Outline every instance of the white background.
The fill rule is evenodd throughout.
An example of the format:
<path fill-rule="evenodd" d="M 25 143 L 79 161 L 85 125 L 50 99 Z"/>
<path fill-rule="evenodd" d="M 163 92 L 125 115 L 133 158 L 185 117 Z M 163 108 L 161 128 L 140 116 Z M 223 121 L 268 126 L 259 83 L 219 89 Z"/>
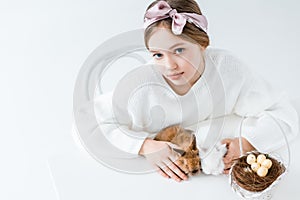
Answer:
<path fill-rule="evenodd" d="M 185 198 L 202 199 L 237 199 L 236 195 L 230 190 L 226 176 L 214 177 L 201 176 L 180 184 L 161 178 L 158 174 L 135 175 L 123 174 L 109 169 L 99 164 L 77 146 L 72 137 L 72 95 L 77 74 L 88 55 L 100 44 L 114 35 L 141 27 L 144 10 L 151 1 L 131 0 L 124 1 L 84 0 L 25 0 L 0 0 L 0 89 L 1 93 L 0 116 L 1 123 L 0 130 L 0 200 L 41 200 L 114 199 L 160 199 L 164 198 L 181 199 Z M 256 71 L 275 85 L 287 91 L 294 103 L 300 98 L 299 89 L 300 45 L 299 4 L 297 0 L 229 0 L 225 1 L 209 0 L 199 0 L 203 14 L 207 16 L 212 46 L 230 50 L 240 57 Z M 300 178 L 299 161 L 299 137 L 291 146 L 293 152 L 290 172 L 280 185 L 274 199 L 296 199 L 300 194 L 297 184 Z"/>

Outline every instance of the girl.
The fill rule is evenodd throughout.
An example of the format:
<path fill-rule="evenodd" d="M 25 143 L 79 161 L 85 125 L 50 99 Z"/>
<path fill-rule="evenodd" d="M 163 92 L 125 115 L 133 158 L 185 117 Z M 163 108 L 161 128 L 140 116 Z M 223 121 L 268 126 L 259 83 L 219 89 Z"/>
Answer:
<path fill-rule="evenodd" d="M 298 118 L 296 112 L 285 97 L 274 90 L 270 85 L 251 73 L 240 60 L 226 51 L 215 49 L 209 47 L 209 38 L 207 34 L 207 20 L 202 14 L 195 0 L 166 0 L 164 1 L 154 1 L 147 9 L 144 18 L 144 39 L 146 47 L 152 55 L 154 67 L 143 67 L 129 76 L 126 82 L 122 82 L 118 85 L 126 85 L 126 91 L 118 92 L 123 94 L 127 92 L 127 98 L 123 101 L 117 96 L 118 88 L 114 91 L 115 95 L 112 101 L 114 114 L 120 125 L 114 128 L 108 122 L 103 129 L 109 141 L 123 151 L 144 156 L 150 162 L 155 166 L 161 175 L 179 181 L 188 179 L 175 162 L 179 155 L 171 149 L 169 143 L 152 139 L 155 134 L 163 128 L 175 124 L 179 124 L 185 128 L 192 128 L 196 134 L 201 136 L 205 133 L 197 125 L 206 120 L 215 120 L 229 116 L 244 117 L 244 128 L 242 134 L 242 146 L 244 152 L 255 150 L 263 152 L 269 152 L 283 146 L 285 142 L 280 129 L 273 119 L 280 123 L 289 139 L 294 138 L 298 132 Z M 239 138 L 235 136 L 236 129 L 228 130 L 224 134 L 221 129 L 210 131 L 221 135 L 222 141 L 227 147 L 227 152 L 223 160 L 225 165 L 224 173 L 228 173 L 234 159 L 240 156 Z M 208 138 L 213 136 L 209 131 Z M 216 140 L 221 138 L 217 135 Z"/>

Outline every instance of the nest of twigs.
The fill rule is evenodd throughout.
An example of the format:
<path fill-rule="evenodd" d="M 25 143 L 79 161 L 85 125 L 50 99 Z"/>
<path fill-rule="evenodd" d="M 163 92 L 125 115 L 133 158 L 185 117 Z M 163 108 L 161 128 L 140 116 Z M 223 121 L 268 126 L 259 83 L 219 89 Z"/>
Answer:
<path fill-rule="evenodd" d="M 265 177 L 261 177 L 256 174 L 251 168 L 251 166 L 247 163 L 246 158 L 247 160 L 247 155 L 246 155 L 236 159 L 231 171 L 231 175 L 233 180 L 241 187 L 246 190 L 253 192 L 260 192 L 264 190 L 270 186 L 281 174 L 285 172 L 286 169 L 284 165 L 280 162 L 273 158 L 268 155 L 265 156 L 272 161 L 272 165 L 267 174 Z M 255 152 L 250 152 L 256 156 L 257 156 L 261 153 Z"/>

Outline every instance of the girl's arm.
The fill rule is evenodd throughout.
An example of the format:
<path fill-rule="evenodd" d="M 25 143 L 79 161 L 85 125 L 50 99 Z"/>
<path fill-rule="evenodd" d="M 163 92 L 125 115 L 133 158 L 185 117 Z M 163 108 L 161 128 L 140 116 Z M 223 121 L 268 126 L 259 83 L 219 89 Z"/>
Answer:
<path fill-rule="evenodd" d="M 261 152 L 270 153 L 288 144 L 286 141 L 291 141 L 298 135 L 298 116 L 296 111 L 291 104 L 285 93 L 279 92 L 277 88 L 272 87 L 269 83 L 264 80 L 257 74 L 252 73 L 243 62 L 230 54 L 224 53 L 220 58 L 219 62 L 215 62 L 215 64 L 218 68 L 222 77 L 225 91 L 226 114 L 234 114 L 244 119 L 242 122 L 242 129 L 237 131 L 236 126 L 232 133 L 241 133 L 244 151 L 250 151 L 255 149 Z M 239 134 L 232 134 L 237 138 L 226 139 L 222 142 L 227 144 L 228 151 L 224 159 L 225 164 L 230 163 L 232 159 L 239 157 L 240 153 L 239 143 L 238 140 Z M 214 60 L 218 61 L 218 57 Z"/>
<path fill-rule="evenodd" d="M 167 142 L 161 141 L 156 141 L 150 138 L 154 136 L 144 131 L 134 131 L 129 128 L 131 123 L 124 109 L 120 110 L 112 108 L 111 98 L 112 98 L 111 94 L 106 95 L 102 95 L 93 102 L 91 102 L 79 111 L 82 117 L 79 121 L 86 130 L 90 141 L 96 140 L 98 145 L 98 150 L 104 154 L 109 154 L 113 159 L 114 157 L 121 158 L 122 162 L 127 166 L 135 165 L 133 160 L 125 159 L 129 157 L 132 158 L 140 155 L 145 157 L 150 164 L 164 177 L 171 178 L 177 181 L 186 180 L 187 176 L 180 169 L 177 165 L 176 161 L 180 155 L 172 150 Z M 115 118 L 117 114 L 119 118 Z M 126 164 L 127 161 L 131 163 Z M 144 170 L 150 170 L 145 168 Z M 95 139 L 92 137 L 96 136 Z M 120 162 L 119 158 L 118 162 Z"/>
<path fill-rule="evenodd" d="M 289 141 L 293 140 L 298 134 L 298 116 L 296 111 L 287 98 L 286 94 L 277 92 L 276 89 L 271 86 L 265 81 L 256 75 L 248 79 L 243 86 L 234 109 L 234 113 L 245 118 L 243 122 L 242 132 L 242 136 L 259 151 L 264 152 L 270 152 L 278 149 L 286 144 L 286 139 Z M 283 132 L 282 134 L 281 128 Z"/>

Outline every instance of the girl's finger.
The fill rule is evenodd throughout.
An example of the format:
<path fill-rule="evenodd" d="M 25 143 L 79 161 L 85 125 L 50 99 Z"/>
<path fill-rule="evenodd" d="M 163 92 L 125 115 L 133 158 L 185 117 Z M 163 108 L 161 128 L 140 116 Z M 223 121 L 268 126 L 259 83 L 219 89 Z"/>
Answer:
<path fill-rule="evenodd" d="M 231 168 L 232 164 L 233 163 L 228 163 L 224 165 L 224 169 L 226 170 Z"/>
<path fill-rule="evenodd" d="M 159 167 L 157 167 L 157 170 L 159 174 L 166 178 L 170 178 L 170 176 L 169 176 Z"/>
<path fill-rule="evenodd" d="M 166 165 L 167 166 L 161 167 L 160 167 L 162 171 L 168 175 L 168 176 L 174 180 L 177 180 L 175 181 L 180 182 L 182 179 L 179 177 Z"/>
<path fill-rule="evenodd" d="M 169 169 L 173 171 L 176 175 L 177 176 L 181 179 L 183 180 L 187 180 L 188 178 L 186 174 L 182 172 L 182 171 L 178 166 L 176 163 L 172 162 L 171 161 L 168 165 Z"/>
<path fill-rule="evenodd" d="M 223 160 L 224 164 L 230 163 L 231 161 L 232 160 L 228 157 L 224 157 Z"/>
<path fill-rule="evenodd" d="M 229 150 L 226 155 L 223 157 L 223 161 L 225 164 L 228 163 L 232 162 L 233 158 L 233 156 L 230 152 Z"/>
<path fill-rule="evenodd" d="M 231 167 L 233 163 L 233 162 L 232 158 L 223 158 L 224 165 L 224 169 L 227 169 Z"/>
<path fill-rule="evenodd" d="M 229 174 L 230 170 L 231 169 L 224 169 L 223 173 L 225 174 Z"/>

